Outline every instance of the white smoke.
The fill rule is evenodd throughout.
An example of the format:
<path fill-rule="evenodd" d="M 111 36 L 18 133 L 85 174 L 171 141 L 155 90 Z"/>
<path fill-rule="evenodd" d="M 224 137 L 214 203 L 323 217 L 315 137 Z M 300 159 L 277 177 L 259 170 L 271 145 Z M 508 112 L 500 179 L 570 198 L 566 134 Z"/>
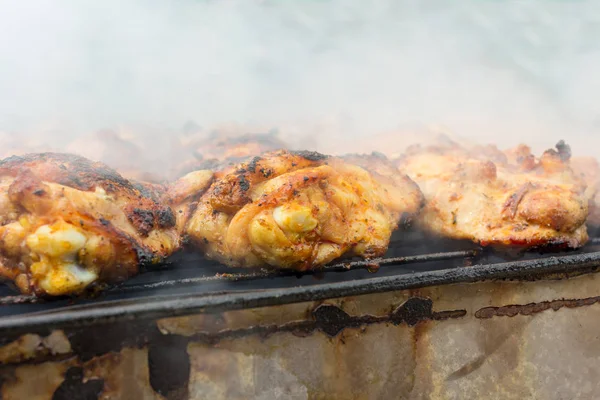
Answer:
<path fill-rule="evenodd" d="M 575 153 L 597 155 L 600 109 L 597 95 L 600 91 L 600 28 L 600 3 L 593 1 L 541 1 L 519 2 L 497 1 L 346 0 L 267 1 L 135 0 L 122 1 L 48 0 L 0 0 L 0 131 L 14 135 L 51 137 L 54 145 L 64 146 L 76 137 L 99 129 L 126 126 L 148 127 L 153 137 L 178 134 L 185 122 L 191 120 L 205 127 L 231 123 L 279 127 L 292 142 L 302 135 L 317 137 L 315 146 L 327 150 L 342 142 L 348 147 L 382 131 L 389 131 L 407 123 L 440 124 L 463 136 L 506 146 L 524 141 L 538 149 L 551 146 L 561 137 L 571 143 Z"/>

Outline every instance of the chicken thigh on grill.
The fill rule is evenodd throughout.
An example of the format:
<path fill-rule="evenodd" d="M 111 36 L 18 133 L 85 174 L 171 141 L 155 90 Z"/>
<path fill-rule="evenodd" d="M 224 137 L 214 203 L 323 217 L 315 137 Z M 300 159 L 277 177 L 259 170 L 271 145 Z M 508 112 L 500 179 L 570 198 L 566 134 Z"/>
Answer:
<path fill-rule="evenodd" d="M 572 167 L 576 174 L 584 180 L 587 186 L 586 193 L 585 191 L 589 204 L 589 214 L 587 220 L 588 229 L 596 235 L 600 232 L 600 166 L 597 160 L 592 157 L 576 157 L 571 160 Z"/>
<path fill-rule="evenodd" d="M 236 129 L 232 132 L 226 130 L 223 132 L 218 130 L 205 137 L 201 137 L 191 143 L 184 145 L 186 149 L 192 148 L 192 158 L 184 157 L 184 162 L 179 164 L 175 175 L 178 177 L 186 173 L 196 170 L 222 168 L 229 165 L 242 162 L 254 156 L 260 155 L 265 152 L 287 148 L 287 145 L 278 137 L 276 132 L 273 131 L 265 133 L 239 133 Z"/>
<path fill-rule="evenodd" d="M 72 155 L 56 153 L 42 153 L 8 158 L 0 162 L 0 276 L 13 281 L 22 292 L 53 295 L 65 295 L 79 292 L 94 283 L 121 281 L 137 273 L 140 265 L 156 262 L 174 251 L 179 245 L 179 237 L 175 225 L 175 217 L 165 198 L 165 192 L 161 186 L 131 182 L 103 164 Z"/>
<path fill-rule="evenodd" d="M 582 246 L 588 239 L 585 223 L 588 212 L 585 183 L 571 170 L 569 163 L 570 149 L 561 141 L 555 149 L 548 150 L 538 159 L 532 155 L 530 149 L 523 145 L 503 153 L 493 146 L 479 147 L 470 149 L 448 142 L 437 146 L 422 147 L 416 146 L 410 149 L 398 160 L 397 165 L 418 183 L 425 196 L 426 205 L 418 220 L 418 224 L 425 230 L 454 239 L 468 239 L 483 245 L 515 246 L 524 248 L 544 246 L 553 246 L 574 248 Z"/>
<path fill-rule="evenodd" d="M 392 231 L 397 228 L 401 216 L 418 213 L 422 205 L 423 197 L 417 185 L 395 167 L 383 156 L 352 156 L 347 159 L 326 156 L 315 152 L 294 152 L 282 150 L 268 153 L 215 173 L 215 180 L 192 208 L 184 230 L 194 244 L 200 247 L 208 257 L 234 267 L 270 267 L 303 270 L 318 267 L 344 255 L 352 255 L 368 258 L 381 256 L 386 252 Z"/>

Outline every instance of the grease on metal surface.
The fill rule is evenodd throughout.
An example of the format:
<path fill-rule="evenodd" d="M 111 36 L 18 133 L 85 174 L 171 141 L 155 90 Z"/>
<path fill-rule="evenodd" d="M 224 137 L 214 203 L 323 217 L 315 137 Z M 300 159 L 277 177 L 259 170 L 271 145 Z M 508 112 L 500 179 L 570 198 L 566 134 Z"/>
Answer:
<path fill-rule="evenodd" d="M 104 388 L 104 379 L 84 379 L 83 367 L 76 366 L 70 368 L 66 371 L 64 380 L 54 392 L 52 398 L 54 400 L 88 399 L 97 399 L 101 395 Z"/>
<path fill-rule="evenodd" d="M 190 360 L 187 352 L 188 340 L 184 337 L 173 335 L 162 335 L 157 337 L 148 344 L 148 360 L 149 382 L 153 390 L 168 399 L 179 398 L 184 399 L 189 397 L 187 391 L 190 374 Z"/>
<path fill-rule="evenodd" d="M 573 308 L 587 306 L 600 302 L 600 296 L 599 296 L 580 299 L 562 299 L 522 305 L 509 305 L 498 307 L 484 307 L 475 312 L 475 317 L 477 318 L 486 319 L 498 316 L 505 316 L 512 317 L 516 315 L 530 315 L 551 309 L 556 311 L 564 307 Z"/>

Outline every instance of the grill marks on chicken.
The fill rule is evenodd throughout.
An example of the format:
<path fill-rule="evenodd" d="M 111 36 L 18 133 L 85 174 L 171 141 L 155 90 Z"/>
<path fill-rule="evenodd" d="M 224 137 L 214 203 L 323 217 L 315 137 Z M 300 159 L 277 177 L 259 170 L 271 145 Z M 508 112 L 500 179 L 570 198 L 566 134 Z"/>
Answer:
<path fill-rule="evenodd" d="M 179 237 L 175 227 L 176 219 L 167 201 L 165 191 L 160 185 L 140 184 L 133 183 L 106 166 L 77 156 L 57 153 L 43 153 L 8 158 L 0 162 L 0 275 L 13 281 L 23 293 L 62 295 L 78 292 L 95 282 L 118 282 L 136 274 L 140 265 L 156 262 L 172 253 L 179 245 Z"/>
<path fill-rule="evenodd" d="M 402 174 L 386 159 L 370 156 L 361 159 L 363 167 L 332 157 L 313 152 L 276 151 L 215 173 L 216 178 L 210 187 L 200 198 L 186 226 L 185 232 L 209 257 L 234 267 L 259 267 L 266 266 L 303 270 L 320 266 L 344 255 L 355 255 L 369 258 L 383 255 L 387 248 L 391 233 L 395 229 L 402 214 L 418 212 L 422 202 L 421 192 L 411 180 Z"/>
<path fill-rule="evenodd" d="M 466 149 L 452 143 L 424 148 L 417 146 L 412 148 L 398 160 L 399 167 L 418 183 L 425 196 L 427 203 L 417 223 L 425 230 L 455 239 L 468 239 L 484 245 L 518 246 L 523 247 L 554 246 L 575 248 L 583 245 L 588 239 L 585 223 L 588 212 L 588 203 L 585 193 L 585 184 L 569 167 L 570 149 L 561 141 L 555 150 L 547 150 L 538 160 L 533 156 L 529 148 L 523 145 L 503 153 L 492 146 Z"/>

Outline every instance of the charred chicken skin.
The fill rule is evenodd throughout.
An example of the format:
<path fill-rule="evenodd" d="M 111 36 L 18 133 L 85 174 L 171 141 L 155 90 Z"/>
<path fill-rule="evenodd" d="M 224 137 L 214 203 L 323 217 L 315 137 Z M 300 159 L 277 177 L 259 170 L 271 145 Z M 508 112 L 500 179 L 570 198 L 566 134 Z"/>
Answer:
<path fill-rule="evenodd" d="M 569 167 L 570 149 L 562 142 L 557 145 L 557 150 L 548 150 L 538 159 L 533 156 L 529 148 L 523 145 L 504 153 L 492 146 L 467 149 L 451 143 L 424 148 L 415 146 L 399 159 L 398 166 L 418 183 L 426 198 L 426 206 L 418 218 L 418 224 L 425 230 L 453 239 L 468 239 L 483 245 L 514 246 L 523 248 L 549 246 L 576 248 L 582 246 L 588 239 L 585 223 L 588 212 L 585 183 Z"/>
<path fill-rule="evenodd" d="M 0 276 L 13 281 L 23 293 L 61 295 L 76 293 L 95 283 L 121 281 L 137 273 L 140 265 L 155 262 L 168 255 L 179 246 L 179 237 L 175 225 L 175 217 L 166 200 L 163 188 L 157 185 L 137 184 L 127 180 L 103 164 L 90 161 L 78 156 L 56 153 L 42 153 L 8 158 L 0 161 Z"/>
<path fill-rule="evenodd" d="M 416 214 L 420 209 L 424 198 L 416 184 L 400 172 L 383 156 L 351 156 L 346 160 L 311 152 L 292 152 L 283 150 L 269 153 L 216 173 L 214 181 L 197 202 L 185 226 L 185 231 L 191 240 L 205 252 L 206 256 L 233 267 L 270 267 L 303 270 L 318 267 L 344 255 L 352 255 L 367 258 L 382 256 L 386 251 L 392 231 L 396 229 L 403 214 Z"/>

